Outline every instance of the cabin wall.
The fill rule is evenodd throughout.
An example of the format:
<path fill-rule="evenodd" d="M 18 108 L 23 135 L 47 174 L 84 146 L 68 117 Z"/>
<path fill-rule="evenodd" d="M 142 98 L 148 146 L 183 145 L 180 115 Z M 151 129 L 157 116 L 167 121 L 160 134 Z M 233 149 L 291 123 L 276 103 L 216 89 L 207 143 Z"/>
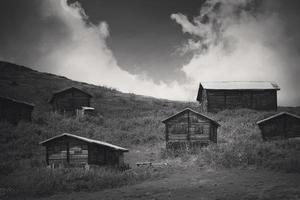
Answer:
<path fill-rule="evenodd" d="M 207 111 L 211 112 L 215 112 L 226 109 L 245 108 L 260 110 L 277 110 L 277 90 L 207 90 Z"/>
<path fill-rule="evenodd" d="M 72 166 L 79 167 L 84 166 L 89 163 L 88 162 L 88 145 L 87 143 L 77 139 L 71 138 L 66 137 L 66 138 L 51 142 L 51 143 L 47 145 L 47 164 L 55 168 L 57 167 Z"/>
<path fill-rule="evenodd" d="M 208 101 L 207 94 L 207 90 L 202 90 L 201 95 L 200 110 L 203 112 L 208 112 Z"/>
<path fill-rule="evenodd" d="M 60 94 L 57 94 L 52 103 L 54 110 L 61 111 L 70 112 L 74 112 L 75 114 L 76 109 L 80 109 L 82 106 L 86 106 L 89 107 L 90 105 L 90 97 L 86 94 L 77 90 L 69 90 L 71 91 L 67 91 Z"/>
<path fill-rule="evenodd" d="M 285 138 L 300 137 L 300 119 L 296 118 L 286 115 L 282 115 L 265 122 L 259 126 L 261 130 L 262 136 L 264 140 L 280 138 L 280 139 Z"/>
<path fill-rule="evenodd" d="M 288 138 L 295 137 L 300 137 L 300 119 L 292 117 L 287 115 L 286 118 L 286 135 Z"/>
<path fill-rule="evenodd" d="M 3 121 L 7 121 L 11 123 L 16 124 L 20 121 L 31 121 L 32 117 L 32 115 L 33 107 L 25 105 L 24 104 L 15 102 L 8 99 L 0 99 L 0 120 Z"/>
<path fill-rule="evenodd" d="M 181 114 L 166 122 L 165 127 L 166 125 L 166 141 L 168 149 L 181 149 L 179 148 L 185 149 L 191 146 L 202 146 L 208 144 L 212 141 L 212 142 L 216 142 L 215 134 L 214 130 L 217 130 L 216 126 L 207 119 L 191 112 L 185 112 Z"/>
<path fill-rule="evenodd" d="M 89 164 L 99 165 L 100 166 L 104 165 L 115 166 L 123 166 L 124 164 L 124 157 L 123 152 L 118 151 L 107 148 L 103 146 L 104 147 L 97 145 L 90 145 L 89 148 Z"/>
<path fill-rule="evenodd" d="M 124 166 L 124 152 L 114 150 L 101 145 L 91 144 L 74 138 L 66 137 L 62 137 L 64 138 L 55 139 L 46 145 L 46 160 L 47 164 L 54 168 L 67 167 L 82 167 L 86 165 L 111 166 Z"/>
<path fill-rule="evenodd" d="M 260 125 L 260 127 L 263 139 L 265 140 L 273 138 L 281 138 L 279 139 L 285 138 L 285 118 L 284 116 L 280 116 L 264 123 L 265 124 Z"/>

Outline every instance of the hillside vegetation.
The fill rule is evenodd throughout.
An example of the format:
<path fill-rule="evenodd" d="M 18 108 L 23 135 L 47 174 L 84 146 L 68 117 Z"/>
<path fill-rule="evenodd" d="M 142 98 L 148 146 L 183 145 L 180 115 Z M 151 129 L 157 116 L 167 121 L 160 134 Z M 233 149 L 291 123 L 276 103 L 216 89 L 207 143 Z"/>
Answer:
<path fill-rule="evenodd" d="M 151 178 L 165 176 L 167 171 L 172 171 L 171 168 L 191 165 L 203 168 L 259 167 L 289 172 L 300 172 L 300 141 L 296 139 L 281 141 L 263 142 L 255 122 L 275 113 L 273 112 L 262 112 L 245 109 L 235 110 L 227 110 L 217 113 L 205 113 L 218 121 L 221 125 L 218 131 L 218 144 L 209 146 L 193 153 L 172 154 L 164 149 L 164 125 L 160 122 L 164 118 L 177 112 L 186 107 L 197 109 L 197 103 L 171 101 L 132 94 L 126 94 L 110 88 L 73 81 L 63 77 L 35 71 L 28 68 L 0 61 L 0 95 L 31 102 L 36 105 L 33 116 L 33 121 L 29 123 L 22 122 L 15 126 L 5 122 L 0 122 L 0 194 L 3 187 L 6 193 L 36 195 L 75 190 L 95 190 L 129 184 Z M 50 171 L 44 168 L 44 149 L 38 144 L 41 140 L 65 132 L 98 139 L 129 148 L 131 152 L 139 148 L 138 154 L 130 154 L 136 159 L 143 161 L 149 159 L 169 163 L 170 168 L 158 170 L 143 170 L 135 169 L 125 172 L 115 172 L 105 169 L 98 171 L 92 171 L 87 173 L 81 169 L 62 171 Z M 92 106 L 96 108 L 99 115 L 95 117 L 91 116 L 80 118 L 65 116 L 51 112 L 47 102 L 52 92 L 70 86 L 75 86 L 87 91 L 93 95 Z M 280 110 L 287 110 L 300 115 L 300 108 L 280 108 Z M 61 187 L 57 188 L 58 183 Z"/>

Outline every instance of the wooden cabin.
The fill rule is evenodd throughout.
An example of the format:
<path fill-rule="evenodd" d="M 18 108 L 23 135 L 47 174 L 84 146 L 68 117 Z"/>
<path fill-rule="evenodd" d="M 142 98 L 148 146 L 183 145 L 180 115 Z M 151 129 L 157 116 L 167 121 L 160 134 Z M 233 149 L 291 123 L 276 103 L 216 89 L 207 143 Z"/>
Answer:
<path fill-rule="evenodd" d="M 52 106 L 53 110 L 56 111 L 63 113 L 67 113 L 76 114 L 77 109 L 81 109 L 83 107 L 90 107 L 90 103 L 92 95 L 84 91 L 74 87 L 69 88 L 53 92 L 53 94 L 49 102 Z"/>
<path fill-rule="evenodd" d="M 300 116 L 285 112 L 281 112 L 281 113 L 276 114 L 265 119 L 258 121 L 257 123 L 261 131 L 262 136 L 263 140 L 278 139 L 291 138 L 296 137 L 300 137 Z"/>
<path fill-rule="evenodd" d="M 32 112 L 34 108 L 34 105 L 26 102 L 20 101 L 15 100 L 10 98 L 4 97 L 0 97 L 0 120 L 3 121 L 7 121 L 13 124 L 16 124 L 21 121 L 31 121 L 32 117 Z"/>
<path fill-rule="evenodd" d="M 280 89 L 276 83 L 266 82 L 246 82 L 239 81 L 235 82 L 200 82 L 197 98 L 197 100 L 200 104 L 201 111 L 206 112 L 216 112 L 227 109 L 246 108 L 258 110 L 277 110 L 277 91 Z"/>
<path fill-rule="evenodd" d="M 217 130 L 220 125 L 212 119 L 189 108 L 187 108 L 173 115 L 162 121 L 165 125 L 165 129 L 166 149 L 186 149 L 192 147 L 197 147 L 201 146 L 206 145 L 212 142 L 217 144 Z"/>
<path fill-rule="evenodd" d="M 124 152 L 128 152 L 128 149 L 97 140 L 87 138 L 67 133 L 62 134 L 43 141 L 39 143 L 46 147 L 46 161 L 47 165 L 53 168 L 68 167 L 80 167 L 94 165 L 101 166 L 124 167 Z"/>

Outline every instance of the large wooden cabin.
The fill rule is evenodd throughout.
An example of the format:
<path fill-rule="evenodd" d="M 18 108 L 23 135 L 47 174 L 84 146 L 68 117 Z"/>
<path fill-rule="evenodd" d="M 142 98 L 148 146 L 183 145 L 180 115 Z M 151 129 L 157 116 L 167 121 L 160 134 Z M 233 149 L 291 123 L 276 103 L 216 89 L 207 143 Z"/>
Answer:
<path fill-rule="evenodd" d="M 13 124 L 16 124 L 21 121 L 31 121 L 32 117 L 32 112 L 34 108 L 34 105 L 26 102 L 20 101 L 6 97 L 0 97 L 0 120 L 3 121 L 7 121 Z"/>
<path fill-rule="evenodd" d="M 187 108 L 173 115 L 162 121 L 165 125 L 165 129 L 166 147 L 168 149 L 184 149 L 192 147 L 197 147 L 209 144 L 210 143 L 217 143 L 217 129 L 220 125 L 212 119 L 189 108 Z"/>
<path fill-rule="evenodd" d="M 197 100 L 200 104 L 201 111 L 206 112 L 216 112 L 227 109 L 244 108 L 259 110 L 277 110 L 277 91 L 280 89 L 277 84 L 269 82 L 246 82 L 239 81 L 235 82 L 200 82 L 197 98 Z"/>
<path fill-rule="evenodd" d="M 39 143 L 46 147 L 46 163 L 53 168 L 68 167 L 80 167 L 94 165 L 101 166 L 124 167 L 124 152 L 128 152 L 128 149 L 97 140 L 87 138 L 67 133 L 62 134 L 43 141 Z"/>
<path fill-rule="evenodd" d="M 49 102 L 52 106 L 53 110 L 56 111 L 63 113 L 67 113 L 76 114 L 77 110 L 82 108 L 83 107 L 90 107 L 90 104 L 92 95 L 84 91 L 74 87 L 70 87 L 65 89 L 54 92 Z"/>
<path fill-rule="evenodd" d="M 300 137 L 300 116 L 285 112 L 281 112 L 281 113 L 276 114 L 269 117 L 265 119 L 258 121 L 257 123 L 261 131 L 262 136 L 263 140 L 278 139 L 291 138 L 296 137 Z"/>

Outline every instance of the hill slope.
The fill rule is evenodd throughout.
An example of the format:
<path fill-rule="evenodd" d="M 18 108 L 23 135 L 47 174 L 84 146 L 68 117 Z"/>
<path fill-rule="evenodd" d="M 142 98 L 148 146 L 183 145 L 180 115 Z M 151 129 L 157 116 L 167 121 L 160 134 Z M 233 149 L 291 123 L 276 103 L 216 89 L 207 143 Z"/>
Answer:
<path fill-rule="evenodd" d="M 33 103 L 36 105 L 35 111 L 46 111 L 51 109 L 47 102 L 53 91 L 72 86 L 80 88 L 92 94 L 94 98 L 92 98 L 92 106 L 96 108 L 103 116 L 107 116 L 128 114 L 128 111 L 133 114 L 139 115 L 142 112 L 158 110 L 165 108 L 169 109 L 175 107 L 179 109 L 189 105 L 192 106 L 196 106 L 196 103 L 186 103 L 153 98 L 133 94 L 123 93 L 111 88 L 84 83 L 71 80 L 64 77 L 46 73 L 39 72 L 25 67 L 10 63 L 0 61 L 0 95 L 9 97 Z"/>
<path fill-rule="evenodd" d="M 136 177 L 138 181 L 153 177 L 153 173 L 143 169 L 138 173 L 134 171 L 121 173 L 116 176 L 114 172 L 102 173 L 102 171 L 91 172 L 73 170 L 52 172 L 44 169 L 44 149 L 38 143 L 45 139 L 66 132 L 113 143 L 131 149 L 125 161 L 133 164 L 137 162 L 150 160 L 168 162 L 173 166 L 184 167 L 189 166 L 223 168 L 246 167 L 250 166 L 261 167 L 290 172 L 299 172 L 300 166 L 300 140 L 290 140 L 263 142 L 256 122 L 276 112 L 263 112 L 245 109 L 235 110 L 227 110 L 217 113 L 206 113 L 218 121 L 221 125 L 218 130 L 218 144 L 213 144 L 201 149 L 197 154 L 191 155 L 185 153 L 174 159 L 173 154 L 163 149 L 164 135 L 164 126 L 161 122 L 162 119 L 188 106 L 197 109 L 197 103 L 189 103 L 172 101 L 130 94 L 125 94 L 110 88 L 73 81 L 63 77 L 35 71 L 28 68 L 0 61 L 0 95 L 34 103 L 35 107 L 33 121 L 29 123 L 21 122 L 16 126 L 0 121 L 0 187 L 21 194 L 42 194 L 46 191 L 51 192 L 78 190 L 97 190 L 112 186 L 113 187 L 134 182 Z M 87 116 L 83 118 L 70 117 L 50 112 L 50 107 L 47 102 L 51 95 L 52 91 L 70 86 L 75 86 L 87 91 L 93 95 L 92 106 L 97 109 L 99 116 Z M 299 108 L 280 108 L 280 110 L 289 110 L 299 115 Z M 167 166 L 164 170 L 169 170 Z"/>

